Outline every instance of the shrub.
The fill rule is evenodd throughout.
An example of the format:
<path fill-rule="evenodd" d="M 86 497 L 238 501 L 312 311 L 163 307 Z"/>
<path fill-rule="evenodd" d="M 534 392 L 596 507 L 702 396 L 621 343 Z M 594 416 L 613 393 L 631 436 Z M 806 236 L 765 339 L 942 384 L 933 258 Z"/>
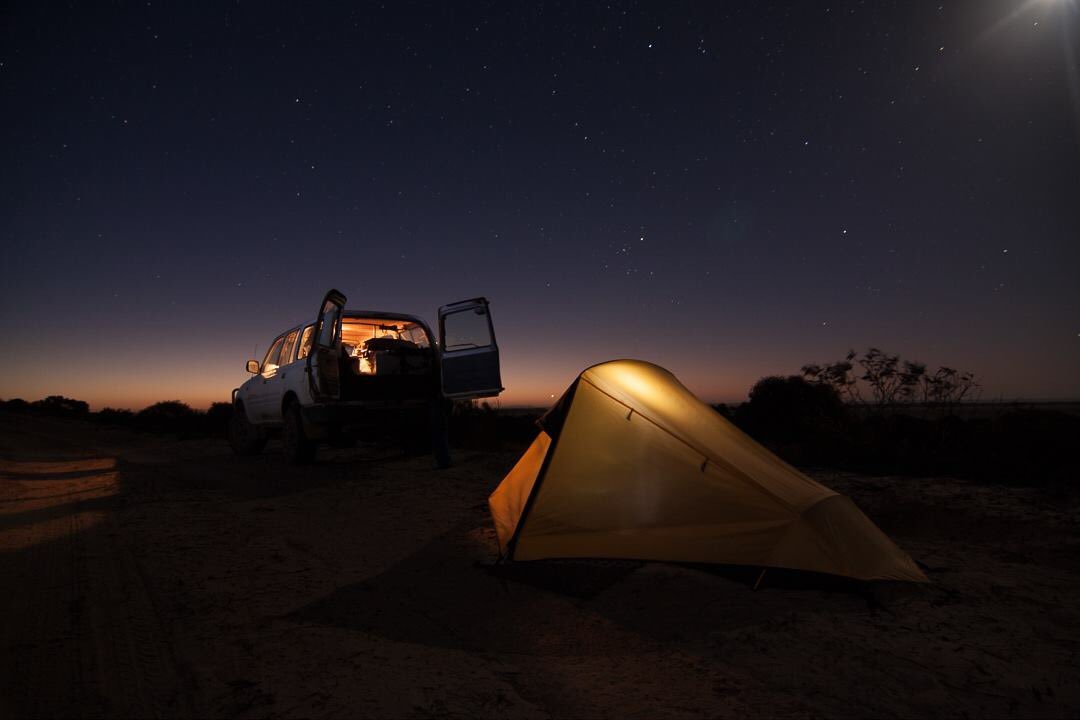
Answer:
<path fill-rule="evenodd" d="M 138 412 L 135 416 L 136 429 L 162 433 L 176 433 L 188 435 L 195 431 L 197 412 L 181 401 L 172 400 L 156 403 Z"/>
<path fill-rule="evenodd" d="M 211 405 L 203 416 L 205 431 L 213 435 L 227 436 L 229 422 L 232 416 L 233 408 L 232 403 L 226 402 L 216 402 Z"/>
<path fill-rule="evenodd" d="M 1080 470 L 1080 459 L 1073 450 L 1080 433 L 1080 417 L 1056 411 L 1034 410 L 1012 410 L 992 419 L 964 419 L 951 415 L 931 419 L 915 417 L 903 412 L 869 412 L 860 417 L 846 411 L 829 384 L 808 384 L 811 389 L 831 391 L 824 394 L 810 393 L 801 377 L 767 377 L 759 381 L 750 392 L 750 400 L 735 411 L 735 420 L 742 429 L 792 463 L 828 466 L 867 473 L 923 476 L 948 475 L 983 482 L 1042 487 L 1058 492 L 1075 492 Z"/>
<path fill-rule="evenodd" d="M 33 412 L 44 415 L 62 417 L 86 417 L 89 413 L 89 407 L 87 402 L 54 395 L 31 403 L 30 408 Z"/>
<path fill-rule="evenodd" d="M 836 392 L 831 386 L 823 384 L 813 384 L 797 376 L 782 377 L 773 376 L 763 378 L 756 383 L 749 393 L 749 401 L 736 409 L 735 418 L 738 424 L 756 437 L 765 441 L 784 443 L 811 438 L 823 432 L 834 432 L 845 423 L 846 415 L 844 406 Z"/>
<path fill-rule="evenodd" d="M 831 386 L 844 401 L 863 404 L 866 400 L 861 389 L 866 388 L 874 404 L 881 408 L 901 403 L 921 402 L 947 409 L 974 398 L 981 387 L 974 373 L 941 366 L 933 373 L 927 372 L 927 364 L 903 359 L 897 354 L 891 354 L 872 346 L 861 355 L 850 349 L 842 360 L 826 364 L 811 363 L 801 367 L 802 377 L 811 383 Z M 855 369 L 855 362 L 862 368 L 861 376 Z"/>
<path fill-rule="evenodd" d="M 5 401 L 0 401 L 0 410 L 13 413 L 24 413 L 29 411 L 30 405 L 27 401 L 21 398 L 15 398 Z"/>
<path fill-rule="evenodd" d="M 735 417 L 733 411 L 729 408 L 727 404 L 719 403 L 711 406 L 716 412 L 729 421 L 734 421 Z"/>
<path fill-rule="evenodd" d="M 95 413 L 95 419 L 102 423 L 116 425 L 131 426 L 134 421 L 135 415 L 131 410 L 123 409 L 116 409 L 107 407 Z"/>

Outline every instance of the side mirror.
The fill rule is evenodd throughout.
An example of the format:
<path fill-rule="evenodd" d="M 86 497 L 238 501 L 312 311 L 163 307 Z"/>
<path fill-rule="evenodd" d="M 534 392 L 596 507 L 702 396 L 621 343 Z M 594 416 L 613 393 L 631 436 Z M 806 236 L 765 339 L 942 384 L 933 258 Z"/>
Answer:
<path fill-rule="evenodd" d="M 248 373 L 254 374 L 258 374 L 260 370 L 259 364 L 257 360 L 248 360 L 246 364 L 246 369 Z"/>

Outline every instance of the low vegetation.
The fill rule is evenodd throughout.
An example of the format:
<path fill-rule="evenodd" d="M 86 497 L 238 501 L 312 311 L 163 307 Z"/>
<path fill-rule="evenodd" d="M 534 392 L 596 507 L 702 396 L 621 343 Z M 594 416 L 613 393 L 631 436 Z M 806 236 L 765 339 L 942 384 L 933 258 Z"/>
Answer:
<path fill-rule="evenodd" d="M 961 411 L 977 395 L 979 387 L 975 374 L 943 366 L 930 374 L 926 365 L 872 348 L 860 355 L 852 350 L 840 362 L 804 365 L 801 375 L 764 377 L 751 388 L 748 401 L 735 408 L 716 407 L 745 431 L 795 465 L 828 467 L 874 474 L 928 476 L 947 475 L 985 482 L 1042 487 L 1061 492 L 1073 490 L 1080 467 L 1075 451 L 1076 438 L 1080 437 L 1080 416 L 1059 411 L 1017 405 L 962 418 Z"/>
<path fill-rule="evenodd" d="M 804 365 L 800 375 L 764 377 L 751 388 L 748 401 L 735 407 L 713 406 L 742 429 L 796 466 L 824 467 L 880 475 L 935 476 L 947 475 L 983 482 L 1039 487 L 1061 493 L 1074 491 L 1080 467 L 1074 444 L 1080 436 L 1080 415 L 1031 406 L 995 406 L 989 411 L 969 414 L 980 387 L 973 373 L 942 366 L 932 372 L 923 364 L 872 347 L 862 354 L 852 351 L 837 362 Z M 229 403 L 215 403 L 203 412 L 176 400 L 160 402 L 138 411 L 108 408 L 93 413 L 86 402 L 55 395 L 33 402 L 17 399 L 0 401 L 0 411 L 69 418 L 186 438 L 225 436 L 232 408 Z M 494 450 L 526 443 L 535 436 L 538 412 L 501 410 L 484 403 L 459 402 L 451 409 L 450 436 L 452 446 L 469 450 Z"/>
<path fill-rule="evenodd" d="M 108 425 L 126 427 L 134 430 L 162 434 L 171 434 L 186 438 L 225 436 L 232 409 L 230 403 L 214 403 L 205 411 L 195 410 L 183 402 L 175 400 L 159 402 L 136 412 L 126 409 L 105 408 L 91 413 L 88 403 L 60 396 L 50 396 L 41 400 L 30 402 L 18 398 L 0 402 L 0 411 L 80 420 Z"/>
<path fill-rule="evenodd" d="M 823 364 L 807 364 L 802 367 L 802 377 L 812 384 L 827 386 L 833 389 L 840 398 L 853 405 L 871 402 L 880 408 L 903 403 L 914 403 L 947 409 L 977 398 L 980 386 L 973 373 L 941 365 L 934 373 L 928 373 L 926 363 L 901 359 L 899 355 L 888 353 L 872 346 L 861 355 L 851 349 L 842 360 Z M 861 369 L 861 375 L 856 369 L 856 363 Z"/>

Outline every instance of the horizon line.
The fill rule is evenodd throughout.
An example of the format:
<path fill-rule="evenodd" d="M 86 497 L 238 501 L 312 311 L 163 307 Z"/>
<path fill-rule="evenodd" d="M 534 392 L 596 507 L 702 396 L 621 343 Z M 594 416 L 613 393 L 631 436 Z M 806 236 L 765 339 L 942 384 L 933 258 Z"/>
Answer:
<path fill-rule="evenodd" d="M 1080 404 L 1080 398 L 1038 398 L 1020 397 L 1008 398 L 1000 397 L 996 399 L 976 399 L 957 403 L 955 407 L 989 405 L 1028 404 Z M 192 404 L 177 398 L 153 401 L 137 409 L 131 406 L 125 407 L 103 404 L 97 409 L 90 408 L 88 412 L 99 412 L 106 409 L 111 410 L 137 412 L 161 403 L 176 402 L 186 405 L 193 410 L 204 411 L 217 404 L 232 405 L 227 401 L 214 401 L 204 406 Z M 477 398 L 477 402 L 485 402 L 491 405 L 497 405 L 496 409 L 507 410 L 543 410 L 551 407 L 556 403 L 541 404 L 519 403 L 503 404 L 496 398 Z M 89 407 L 90 403 L 81 399 L 57 394 L 45 396 L 36 400 L 27 400 L 21 397 L 0 398 L 0 404 L 21 400 L 29 405 L 43 401 L 50 397 L 61 397 L 67 400 L 86 403 Z M 935 407 L 941 404 L 925 402 L 898 402 L 885 405 L 883 407 Z M 723 405 L 739 405 L 749 402 L 748 397 L 740 400 L 701 401 L 710 406 Z M 845 402 L 844 406 L 854 406 L 879 407 L 877 402 Z"/>

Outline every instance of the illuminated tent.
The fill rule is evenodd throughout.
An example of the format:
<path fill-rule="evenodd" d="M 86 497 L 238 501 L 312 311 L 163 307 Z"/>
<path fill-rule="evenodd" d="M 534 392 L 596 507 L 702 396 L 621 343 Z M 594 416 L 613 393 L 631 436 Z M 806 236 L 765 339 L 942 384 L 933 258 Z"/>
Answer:
<path fill-rule="evenodd" d="M 731 564 L 798 569 L 862 579 L 928 582 L 915 563 L 847 498 L 819 484 L 773 455 L 688 391 L 666 369 L 638 360 L 618 360 L 594 366 L 582 372 L 554 408 L 539 421 L 543 430 L 488 499 L 501 550 L 507 559 L 530 560 L 549 558 L 611 558 Z"/>

